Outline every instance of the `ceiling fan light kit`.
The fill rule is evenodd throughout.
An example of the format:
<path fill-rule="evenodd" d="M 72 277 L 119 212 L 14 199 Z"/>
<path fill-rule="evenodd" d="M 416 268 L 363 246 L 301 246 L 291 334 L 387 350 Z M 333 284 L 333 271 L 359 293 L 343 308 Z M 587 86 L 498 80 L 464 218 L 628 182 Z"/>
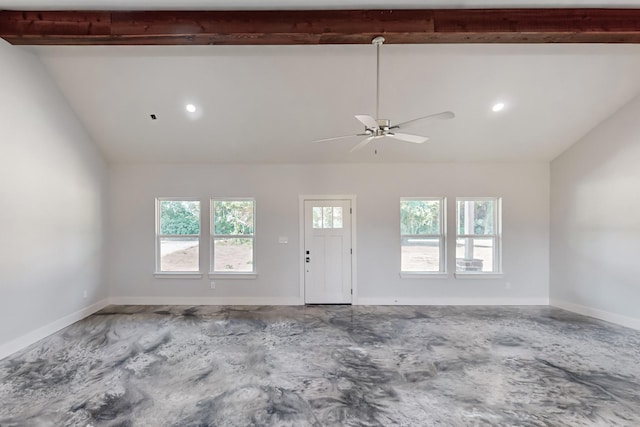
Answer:
<path fill-rule="evenodd" d="M 379 119 L 380 80 L 380 49 L 385 40 L 383 36 L 377 36 L 372 40 L 372 44 L 376 46 L 376 118 L 369 115 L 355 115 L 355 118 L 361 122 L 365 127 L 364 133 L 352 135 L 334 137 L 315 140 L 314 142 L 323 142 L 330 141 L 358 136 L 365 136 L 367 137 L 351 149 L 351 152 L 359 150 L 363 148 L 374 139 L 388 137 L 399 140 L 419 144 L 426 142 L 429 138 L 422 136 L 397 132 L 396 129 L 402 129 L 416 124 L 417 122 L 430 119 L 450 119 L 455 117 L 454 113 L 448 111 L 421 117 L 394 125 L 392 125 L 390 119 Z"/>

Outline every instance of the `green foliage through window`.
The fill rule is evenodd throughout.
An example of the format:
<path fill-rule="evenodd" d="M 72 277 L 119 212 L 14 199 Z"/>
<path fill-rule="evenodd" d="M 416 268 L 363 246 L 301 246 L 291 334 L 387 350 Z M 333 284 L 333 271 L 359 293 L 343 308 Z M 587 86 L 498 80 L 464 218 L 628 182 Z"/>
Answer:
<path fill-rule="evenodd" d="M 254 201 L 246 201 L 214 200 L 214 235 L 252 235 L 254 231 L 254 220 L 253 216 L 254 208 Z"/>
<path fill-rule="evenodd" d="M 200 233 L 200 202 L 196 201 L 169 201 L 165 200 L 160 202 L 160 234 L 165 235 L 196 235 Z"/>
<path fill-rule="evenodd" d="M 401 235 L 436 235 L 440 234 L 440 208 L 441 200 L 401 200 L 400 205 L 400 213 Z"/>

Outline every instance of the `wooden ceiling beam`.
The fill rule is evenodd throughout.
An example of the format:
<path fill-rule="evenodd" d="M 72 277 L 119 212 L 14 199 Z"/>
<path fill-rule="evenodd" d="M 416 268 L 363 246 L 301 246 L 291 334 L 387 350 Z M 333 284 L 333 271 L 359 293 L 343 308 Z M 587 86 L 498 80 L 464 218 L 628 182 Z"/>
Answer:
<path fill-rule="evenodd" d="M 303 11 L 81 11 L 0 11 L 0 37 L 15 45 L 282 45 L 305 44 L 351 44 L 370 43 L 373 37 L 383 35 L 389 43 L 640 43 L 640 9 L 466 9 L 404 10 L 325 10 Z"/>

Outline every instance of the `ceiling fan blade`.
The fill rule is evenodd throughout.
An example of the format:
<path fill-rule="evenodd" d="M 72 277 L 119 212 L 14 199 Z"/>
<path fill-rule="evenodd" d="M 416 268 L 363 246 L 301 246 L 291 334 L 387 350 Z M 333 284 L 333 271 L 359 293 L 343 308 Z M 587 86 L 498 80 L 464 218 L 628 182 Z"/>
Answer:
<path fill-rule="evenodd" d="M 448 111 L 439 113 L 418 118 L 408 121 L 400 123 L 391 127 L 390 129 L 405 128 L 413 125 L 417 122 L 424 120 L 431 119 L 451 119 L 455 117 L 455 113 Z"/>
<path fill-rule="evenodd" d="M 377 130 L 379 127 L 375 119 L 372 117 L 368 115 L 355 115 L 356 119 L 363 123 L 367 129 Z"/>
<path fill-rule="evenodd" d="M 352 134 L 354 135 L 349 135 L 334 137 L 319 139 L 314 140 L 311 142 L 324 142 L 342 139 L 355 137 L 358 136 L 366 136 L 369 134 Z"/>
<path fill-rule="evenodd" d="M 416 135 L 401 133 L 391 133 L 391 132 L 386 134 L 386 136 L 396 139 L 408 142 L 420 144 L 425 142 L 429 139 L 426 137 Z"/>
<path fill-rule="evenodd" d="M 372 139 L 373 141 L 374 137 L 370 137 L 363 140 L 358 144 L 351 149 L 350 152 L 353 152 L 361 149 L 365 147 Z"/>

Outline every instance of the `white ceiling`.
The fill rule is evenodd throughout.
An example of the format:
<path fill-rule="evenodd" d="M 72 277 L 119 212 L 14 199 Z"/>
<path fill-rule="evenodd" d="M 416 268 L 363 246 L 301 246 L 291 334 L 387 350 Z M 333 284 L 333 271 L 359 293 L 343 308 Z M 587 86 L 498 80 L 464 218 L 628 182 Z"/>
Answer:
<path fill-rule="evenodd" d="M 47 0 L 0 0 L 0 9 L 33 10 L 63 10 L 67 9 L 92 10 L 246 10 L 323 9 L 383 9 L 392 8 L 396 9 L 409 8 L 479 8 L 574 7 L 638 7 L 638 0 L 403 0 L 399 1 L 381 0 L 179 0 L 59 0 L 55 1 Z"/>
<path fill-rule="evenodd" d="M 330 162 L 550 161 L 640 92 L 640 45 L 387 45 L 382 48 L 381 116 L 395 123 L 450 109 L 458 116 L 452 121 L 430 122 L 407 131 L 431 137 L 427 144 L 417 145 L 387 139 L 377 140 L 360 152 L 348 153 L 359 139 L 313 144 L 312 139 L 363 132 L 353 114 L 375 114 L 375 47 L 366 45 L 266 46 L 43 47 L 29 48 L 40 56 L 90 134 L 110 162 L 267 162 L 271 163 Z M 166 10 L 319 9 L 513 7 L 637 7 L 637 0 L 405 0 L 391 3 L 385 0 L 121 0 L 0 0 L 0 9 Z M 491 113 L 491 105 L 503 100 L 508 107 L 499 114 Z M 189 102 L 198 105 L 198 113 L 189 115 L 183 107 Z M 156 113 L 158 120 L 152 121 L 148 115 Z"/>
<path fill-rule="evenodd" d="M 363 128 L 353 114 L 375 114 L 375 47 L 368 45 L 115 47 L 111 46 L 26 48 L 38 53 L 85 126 L 110 162 L 259 162 L 278 163 L 321 162 L 550 161 L 640 92 L 640 45 L 493 45 L 386 45 L 382 47 L 381 71 L 381 116 L 395 123 L 446 110 L 455 111 L 455 120 L 429 122 L 409 130 L 432 138 L 427 144 L 417 145 L 389 139 L 376 140 L 365 150 L 348 153 L 360 138 L 313 144 L 314 139 L 363 132 Z M 503 100 L 508 106 L 499 114 L 491 112 L 492 104 Z M 195 103 L 200 110 L 192 116 L 185 111 L 186 103 Z M 158 120 L 152 121 L 148 115 L 156 113 Z"/>

